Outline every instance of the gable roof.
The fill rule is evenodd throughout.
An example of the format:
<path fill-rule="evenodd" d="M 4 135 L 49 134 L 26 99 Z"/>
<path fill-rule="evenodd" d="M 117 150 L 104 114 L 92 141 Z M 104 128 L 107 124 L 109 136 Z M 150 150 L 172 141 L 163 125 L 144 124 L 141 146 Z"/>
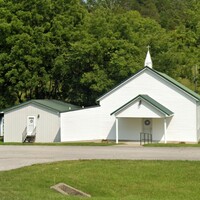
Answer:
<path fill-rule="evenodd" d="M 37 100 L 31 100 L 17 105 L 10 108 L 5 109 L 3 112 L 5 113 L 12 110 L 31 104 L 44 108 L 51 111 L 60 113 L 61 112 L 66 112 L 68 111 L 80 109 L 80 107 L 75 105 L 71 104 L 56 100 L 39 99 L 35 99 Z"/>
<path fill-rule="evenodd" d="M 123 109 L 127 107 L 131 104 L 139 99 L 146 101 L 148 103 L 161 112 L 166 115 L 169 116 L 173 115 L 174 113 L 170 110 L 155 100 L 149 96 L 147 95 L 141 94 L 139 95 L 122 106 L 116 110 L 112 113 L 111 114 L 111 115 L 115 114 L 119 112 Z"/>
<path fill-rule="evenodd" d="M 193 91 L 177 81 L 166 74 L 159 72 L 154 70 L 154 71 L 167 80 L 178 87 L 179 88 L 186 92 L 187 93 L 195 98 L 199 101 L 200 101 L 200 95 Z"/>
<path fill-rule="evenodd" d="M 148 67 L 144 67 L 144 68 L 140 70 L 135 74 L 118 85 L 112 89 L 108 92 L 103 95 L 96 100 L 99 101 L 101 100 L 110 94 L 133 79 L 141 73 L 146 70 L 147 70 L 157 75 L 168 82 L 169 82 L 173 85 L 181 90 L 190 96 L 194 98 L 198 101 L 200 101 L 200 95 L 199 95 L 190 89 L 185 86 L 174 79 L 163 73 L 157 71 L 153 69 Z"/>

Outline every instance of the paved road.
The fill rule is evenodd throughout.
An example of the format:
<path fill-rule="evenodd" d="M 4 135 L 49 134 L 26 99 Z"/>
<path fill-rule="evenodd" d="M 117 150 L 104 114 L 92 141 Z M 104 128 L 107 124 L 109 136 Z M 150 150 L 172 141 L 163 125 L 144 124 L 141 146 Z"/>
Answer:
<path fill-rule="evenodd" d="M 51 162 L 65 160 L 93 159 L 119 159 L 142 160 L 200 160 L 200 148 L 194 148 L 190 147 L 184 148 L 160 148 L 158 147 L 154 148 L 146 147 L 124 146 L 109 146 L 103 147 L 97 146 L 93 147 L 73 146 L 12 146 L 0 146 L 0 171 L 4 170 L 8 170 L 39 163 Z"/>

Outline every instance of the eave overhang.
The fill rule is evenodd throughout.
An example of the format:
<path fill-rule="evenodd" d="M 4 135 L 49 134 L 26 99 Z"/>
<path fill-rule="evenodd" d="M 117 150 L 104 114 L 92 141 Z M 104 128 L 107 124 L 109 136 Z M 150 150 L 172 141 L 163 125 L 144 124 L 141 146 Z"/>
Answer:
<path fill-rule="evenodd" d="M 127 109 L 136 102 L 138 101 L 139 103 L 139 107 L 142 102 L 143 101 L 147 103 L 151 107 L 156 110 L 161 114 L 161 116 L 165 117 L 169 117 L 174 115 L 174 113 L 170 110 L 152 98 L 150 96 L 141 94 L 139 95 L 125 104 L 123 105 L 119 108 L 113 112 L 112 111 L 111 115 L 115 115 L 117 117 L 119 113 L 120 113 Z"/>

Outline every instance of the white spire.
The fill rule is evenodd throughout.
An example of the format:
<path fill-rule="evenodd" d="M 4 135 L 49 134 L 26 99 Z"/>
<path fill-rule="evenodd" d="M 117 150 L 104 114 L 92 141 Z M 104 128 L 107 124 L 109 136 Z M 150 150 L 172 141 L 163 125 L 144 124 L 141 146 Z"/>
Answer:
<path fill-rule="evenodd" d="M 146 56 L 144 64 L 144 67 L 146 67 L 146 66 L 150 68 L 154 67 L 153 66 L 153 64 L 151 58 L 150 51 L 149 50 L 150 46 L 147 46 L 148 50 Z"/>

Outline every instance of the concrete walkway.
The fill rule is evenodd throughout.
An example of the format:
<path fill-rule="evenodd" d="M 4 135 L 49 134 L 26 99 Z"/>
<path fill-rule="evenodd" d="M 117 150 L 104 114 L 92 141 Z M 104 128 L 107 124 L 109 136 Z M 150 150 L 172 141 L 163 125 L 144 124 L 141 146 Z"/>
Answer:
<path fill-rule="evenodd" d="M 160 147 L 138 147 L 129 145 L 127 146 L 103 146 L 105 147 L 97 146 L 90 147 L 76 146 L 9 146 L 11 145 L 6 146 L 2 145 L 0 148 L 0 171 L 13 169 L 38 163 L 42 163 L 58 161 L 67 160 L 92 159 L 118 159 L 141 160 L 200 160 L 200 148 L 196 148 L 188 147 L 184 148 L 178 147 L 170 148 L 164 147 L 158 148 Z"/>

